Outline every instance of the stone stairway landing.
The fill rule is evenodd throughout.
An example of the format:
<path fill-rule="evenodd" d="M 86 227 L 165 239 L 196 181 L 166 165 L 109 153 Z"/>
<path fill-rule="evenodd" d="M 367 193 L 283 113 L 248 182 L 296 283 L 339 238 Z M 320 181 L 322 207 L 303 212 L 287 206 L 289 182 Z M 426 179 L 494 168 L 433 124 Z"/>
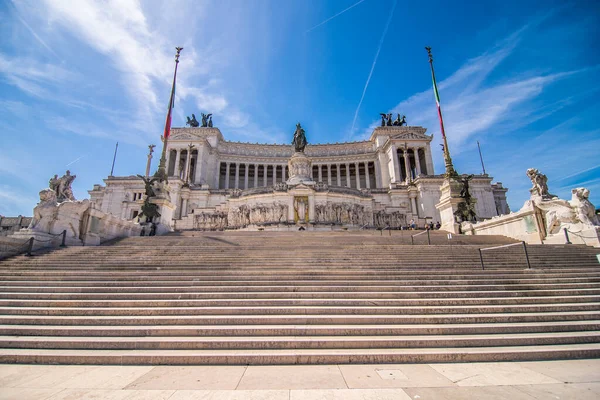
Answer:
<path fill-rule="evenodd" d="M 0 262 L 0 363 L 125 364 L 286 364 L 496 361 L 585 358 L 600 357 L 600 268 L 597 249 L 579 246 L 555 245 L 527 246 L 530 262 L 528 269 L 522 245 L 484 251 L 484 270 L 477 249 L 515 243 L 511 238 L 487 236 L 455 236 L 450 240 L 444 232 L 430 231 L 431 246 L 425 234 L 416 238 L 411 246 L 410 231 L 378 232 L 369 231 L 308 232 L 185 232 L 159 237 L 132 237 L 97 247 L 74 247 L 11 258 Z"/>

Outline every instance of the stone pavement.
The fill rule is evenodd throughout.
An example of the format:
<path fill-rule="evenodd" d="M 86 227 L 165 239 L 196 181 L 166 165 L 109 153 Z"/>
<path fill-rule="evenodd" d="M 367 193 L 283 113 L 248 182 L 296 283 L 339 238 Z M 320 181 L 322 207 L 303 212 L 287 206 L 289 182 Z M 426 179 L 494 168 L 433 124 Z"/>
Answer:
<path fill-rule="evenodd" d="M 0 365 L 0 399 L 37 400 L 97 399 L 126 400 L 323 400 L 494 399 L 528 400 L 537 399 L 600 399 L 600 359 L 580 360 L 488 363 L 350 365 L 222 366 L 105 366 L 73 365 L 58 366 L 40 365 Z"/>

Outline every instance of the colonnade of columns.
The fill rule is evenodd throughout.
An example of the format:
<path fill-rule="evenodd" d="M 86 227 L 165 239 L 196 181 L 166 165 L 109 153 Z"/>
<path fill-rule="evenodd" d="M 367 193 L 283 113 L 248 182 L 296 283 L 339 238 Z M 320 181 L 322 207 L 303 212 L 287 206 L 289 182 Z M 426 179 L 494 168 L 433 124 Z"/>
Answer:
<path fill-rule="evenodd" d="M 394 164 L 395 172 L 398 181 L 404 181 L 408 182 L 414 179 L 420 175 L 427 175 L 433 172 L 431 166 L 428 161 L 430 159 L 428 147 L 394 147 L 394 151 L 396 155 L 396 159 Z"/>
<path fill-rule="evenodd" d="M 274 164 L 220 162 L 218 170 L 218 187 L 222 189 L 244 189 L 270 186 L 280 182 L 285 182 L 289 177 L 288 165 Z M 312 168 L 312 180 L 320 182 L 324 182 L 331 186 L 342 186 L 359 189 L 377 187 L 378 184 L 374 162 L 370 161 L 357 162 L 314 164 Z"/>
<path fill-rule="evenodd" d="M 313 180 L 327 183 L 330 186 L 340 186 L 359 189 L 367 188 L 368 189 L 378 187 L 375 166 L 374 162 L 370 161 L 361 161 L 359 162 L 349 162 L 337 163 L 319 164 L 313 165 L 312 174 Z"/>
<path fill-rule="evenodd" d="M 193 150 L 190 158 L 188 149 L 171 149 L 167 155 L 168 176 L 177 177 L 185 181 L 188 180 L 193 183 L 195 179 L 196 166 L 198 154 L 197 150 Z"/>
<path fill-rule="evenodd" d="M 288 179 L 289 173 L 287 165 L 275 164 L 243 163 L 227 162 L 220 162 L 218 170 L 218 187 L 222 189 L 246 189 L 250 188 L 271 186 L 277 183 L 284 182 Z"/>

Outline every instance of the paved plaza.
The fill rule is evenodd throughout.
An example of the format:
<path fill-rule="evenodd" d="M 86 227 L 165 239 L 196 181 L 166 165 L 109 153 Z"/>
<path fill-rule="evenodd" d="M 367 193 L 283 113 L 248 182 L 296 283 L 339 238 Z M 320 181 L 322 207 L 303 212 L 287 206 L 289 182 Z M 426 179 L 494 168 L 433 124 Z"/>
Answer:
<path fill-rule="evenodd" d="M 485 399 L 531 400 L 536 399 L 600 399 L 600 359 L 581 360 L 491 363 L 412 364 L 287 366 L 104 366 L 72 365 L 59 366 L 39 365 L 0 365 L 0 399 L 37 400 L 97 399 L 134 400 L 293 400 L 301 399 L 320 400 Z"/>

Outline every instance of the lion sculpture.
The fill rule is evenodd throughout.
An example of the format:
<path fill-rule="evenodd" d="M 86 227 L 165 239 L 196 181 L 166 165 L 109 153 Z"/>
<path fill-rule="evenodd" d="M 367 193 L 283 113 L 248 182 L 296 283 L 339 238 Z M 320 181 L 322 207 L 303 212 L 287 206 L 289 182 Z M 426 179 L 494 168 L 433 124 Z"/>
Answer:
<path fill-rule="evenodd" d="M 600 221 L 598 217 L 595 212 L 595 208 L 593 204 L 589 201 L 589 197 L 590 191 L 586 188 L 577 188 L 572 190 L 572 198 L 570 202 L 571 205 L 574 209 L 578 220 L 582 222 L 584 225 L 600 226 Z"/>

